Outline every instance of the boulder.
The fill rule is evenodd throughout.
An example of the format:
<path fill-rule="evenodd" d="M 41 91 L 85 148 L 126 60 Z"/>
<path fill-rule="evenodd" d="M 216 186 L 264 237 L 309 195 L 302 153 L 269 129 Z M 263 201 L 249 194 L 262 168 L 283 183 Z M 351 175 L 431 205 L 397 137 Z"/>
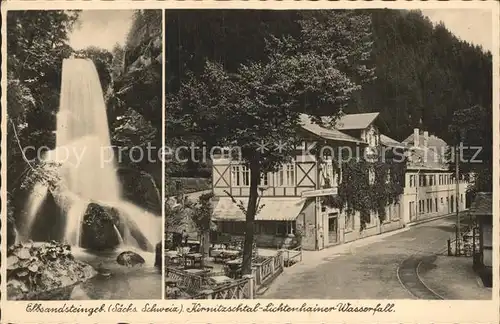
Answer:
<path fill-rule="evenodd" d="M 117 263 L 124 266 L 130 267 L 144 264 L 145 262 L 144 258 L 143 258 L 138 254 L 134 252 L 130 251 L 125 251 L 127 252 L 122 252 L 117 258 Z"/>
<path fill-rule="evenodd" d="M 120 228 L 119 219 L 119 214 L 117 210 L 113 208 L 102 206 L 96 203 L 90 203 L 84 215 L 83 221 L 81 243 L 82 247 L 99 251 L 116 248 L 120 244 L 120 240 L 117 234 L 117 229 Z"/>
<path fill-rule="evenodd" d="M 9 248 L 7 256 L 7 295 L 10 300 L 52 300 L 67 299 L 74 285 L 80 282 L 84 282 L 98 273 L 88 264 L 74 259 L 69 246 L 54 242 L 48 243 L 27 243 L 17 244 Z"/>

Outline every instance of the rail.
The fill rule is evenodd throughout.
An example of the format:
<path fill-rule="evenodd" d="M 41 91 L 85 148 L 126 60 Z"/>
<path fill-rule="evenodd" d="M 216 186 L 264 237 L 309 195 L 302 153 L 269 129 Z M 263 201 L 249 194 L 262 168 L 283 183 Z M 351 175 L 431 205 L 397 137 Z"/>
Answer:
<path fill-rule="evenodd" d="M 252 275 L 246 275 L 241 279 L 227 284 L 221 285 L 215 288 L 207 289 L 192 297 L 192 299 L 253 299 L 254 297 L 255 286 L 254 285 L 254 279 Z"/>
<path fill-rule="evenodd" d="M 283 250 L 286 256 L 284 262 L 285 267 L 289 267 L 296 263 L 301 262 L 302 260 L 302 248 L 303 247 L 299 246 L 298 247 L 291 249 L 287 249 Z"/>

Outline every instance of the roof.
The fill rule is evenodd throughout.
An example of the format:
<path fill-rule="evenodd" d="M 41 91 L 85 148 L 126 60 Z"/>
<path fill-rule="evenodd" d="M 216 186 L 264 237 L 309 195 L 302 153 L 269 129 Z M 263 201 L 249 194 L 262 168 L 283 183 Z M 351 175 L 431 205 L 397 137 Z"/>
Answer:
<path fill-rule="evenodd" d="M 492 202 L 492 193 L 490 192 L 478 192 L 470 208 L 470 211 L 471 215 L 476 215 L 492 216 L 493 203 Z"/>
<path fill-rule="evenodd" d="M 422 132 L 419 133 L 419 147 L 414 147 L 415 139 L 414 133 L 412 134 L 405 139 L 402 143 L 411 149 L 411 154 L 409 160 L 408 168 L 413 169 L 423 169 L 444 170 L 448 170 L 448 166 L 446 162 L 446 154 L 448 146 L 446 142 L 440 138 L 434 135 L 428 135 L 427 147 L 424 147 L 424 136 Z"/>
<path fill-rule="evenodd" d="M 399 142 L 385 135 L 381 134 L 380 135 L 380 140 L 382 144 L 386 146 L 397 147 L 406 148 L 407 146 L 406 144 L 402 143 Z"/>
<path fill-rule="evenodd" d="M 264 221 L 291 221 L 295 220 L 303 209 L 306 199 L 298 197 L 278 197 L 262 197 L 260 200 L 259 206 L 263 206 L 259 213 L 255 216 L 255 220 Z M 239 207 L 234 203 L 232 199 L 228 197 L 220 198 L 214 210 L 213 219 L 215 221 L 245 221 L 246 217 Z M 235 197 L 236 202 L 242 201 L 245 207 L 248 205 L 248 197 Z"/>
<path fill-rule="evenodd" d="M 379 113 L 363 113 L 359 114 L 347 114 L 342 116 L 336 123 L 335 128 L 339 130 L 350 130 L 365 129 L 372 124 L 374 120 L 378 117 Z"/>
<path fill-rule="evenodd" d="M 446 142 L 440 138 L 434 135 L 428 135 L 427 147 L 433 149 L 435 152 L 444 157 L 445 153 L 446 155 L 446 150 L 448 146 Z M 414 145 L 415 141 L 414 138 L 414 134 L 409 135 L 406 139 L 402 142 L 408 145 Z M 419 146 L 423 147 L 424 141 L 424 135 L 420 133 L 419 138 Z"/>
<path fill-rule="evenodd" d="M 437 154 L 434 150 L 430 149 L 426 149 L 421 147 L 412 147 L 409 151 L 407 169 L 417 169 L 440 170 L 448 170 L 448 165 L 443 162 L 443 158 Z"/>
<path fill-rule="evenodd" d="M 358 139 L 352 136 L 345 134 L 334 128 L 329 128 L 321 126 L 312 122 L 310 116 L 306 114 L 301 114 L 300 116 L 302 127 L 306 130 L 318 136 L 323 138 L 332 140 L 352 142 L 359 143 L 365 143 L 360 139 Z"/>

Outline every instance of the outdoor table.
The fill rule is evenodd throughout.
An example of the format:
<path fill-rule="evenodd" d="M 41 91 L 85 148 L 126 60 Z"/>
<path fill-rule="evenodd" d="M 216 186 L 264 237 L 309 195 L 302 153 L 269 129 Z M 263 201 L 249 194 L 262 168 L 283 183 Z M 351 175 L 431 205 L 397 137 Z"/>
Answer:
<path fill-rule="evenodd" d="M 217 285 L 232 281 L 232 279 L 226 276 L 213 276 L 209 278 L 217 284 Z"/>
<path fill-rule="evenodd" d="M 172 257 L 176 257 L 179 256 L 179 252 L 177 251 L 172 251 L 174 250 L 165 252 L 165 255 L 172 258 Z"/>
<path fill-rule="evenodd" d="M 185 269 L 187 270 L 183 270 L 187 273 L 192 274 L 199 275 L 206 272 L 206 270 L 200 269 Z"/>
<path fill-rule="evenodd" d="M 201 263 L 203 255 L 199 253 L 190 253 L 185 256 L 185 267 L 187 267 L 187 264 L 189 260 L 191 264 L 192 263 L 193 267 L 196 263 L 199 263 L 201 267 Z"/>
<path fill-rule="evenodd" d="M 239 259 L 231 260 L 226 262 L 226 266 L 228 267 L 230 273 L 228 274 L 232 277 L 236 278 L 238 274 L 238 271 L 240 271 L 242 262 L 242 260 L 241 258 L 237 258 Z"/>

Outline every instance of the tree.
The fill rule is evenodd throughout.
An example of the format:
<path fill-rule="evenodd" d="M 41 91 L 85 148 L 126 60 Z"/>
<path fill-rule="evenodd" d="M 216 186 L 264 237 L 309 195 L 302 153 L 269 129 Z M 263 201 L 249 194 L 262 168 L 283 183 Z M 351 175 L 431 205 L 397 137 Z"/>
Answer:
<path fill-rule="evenodd" d="M 198 231 L 201 237 L 202 268 L 204 264 L 205 255 L 207 255 L 209 250 L 209 246 L 211 225 L 212 224 L 211 219 L 213 212 L 213 208 L 211 202 L 212 197 L 213 199 L 213 193 L 208 193 L 200 196 L 197 203 L 193 208 L 192 219 L 195 224 Z"/>
<path fill-rule="evenodd" d="M 455 111 L 452 121 L 449 127 L 449 132 L 454 135 L 453 145 L 461 145 L 464 147 L 459 154 L 459 170 L 460 174 L 468 177 L 470 173 L 474 174 L 471 191 L 474 194 L 478 192 L 491 192 L 493 185 L 492 179 L 493 171 L 492 165 L 493 157 L 493 152 L 492 150 L 493 142 L 491 122 L 493 120 L 492 115 L 492 109 L 487 109 L 479 105 L 475 105 L 468 108 Z M 455 161 L 453 158 L 449 164 L 450 170 L 455 171 Z"/>
<path fill-rule="evenodd" d="M 22 148 L 30 146 L 37 149 L 44 145 L 52 148 L 55 144 L 55 137 L 52 132 L 56 126 L 55 113 L 58 109 L 62 59 L 69 57 L 73 51 L 67 43 L 69 34 L 79 15 L 79 11 L 50 10 L 52 11 L 8 11 L 7 23 L 7 148 L 6 152 L 8 164 L 7 172 L 8 184 L 7 190 L 10 197 L 9 207 L 15 219 L 18 212 L 17 207 L 24 205 L 24 194 L 27 189 L 27 185 L 37 179 L 45 177 L 46 169 L 32 152 L 23 152 Z M 31 165 L 26 161 L 34 159 Z"/>
<path fill-rule="evenodd" d="M 258 188 L 262 174 L 273 171 L 294 158 L 299 141 L 298 134 L 301 128 L 300 114 L 306 112 L 313 116 L 313 122 L 322 123 L 321 115 L 330 115 L 332 125 L 342 113 L 354 92 L 360 89 L 361 82 L 372 78 L 373 70 L 367 67 L 370 48 L 370 18 L 366 14 L 352 11 L 317 11 L 303 14 L 298 22 L 301 27 L 301 34 L 295 38 L 290 36 L 278 38 L 267 34 L 267 55 L 265 60 L 242 64 L 233 72 L 229 72 L 219 63 L 207 62 L 203 74 L 189 74 L 176 96 L 171 96 L 167 109 L 172 123 L 183 129 L 185 137 L 194 140 L 202 136 L 209 146 L 227 146 L 238 147 L 241 152 L 241 163 L 250 169 L 250 193 L 246 216 L 246 225 L 242 269 L 244 274 L 251 274 L 251 264 L 254 221 L 257 210 Z"/>

